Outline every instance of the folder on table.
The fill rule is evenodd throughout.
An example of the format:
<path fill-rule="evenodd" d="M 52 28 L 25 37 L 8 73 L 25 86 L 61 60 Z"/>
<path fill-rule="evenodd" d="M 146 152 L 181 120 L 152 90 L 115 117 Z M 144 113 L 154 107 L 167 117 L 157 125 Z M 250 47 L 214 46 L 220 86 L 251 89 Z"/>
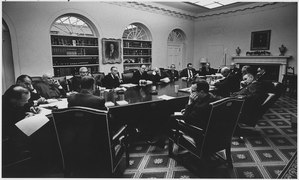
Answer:
<path fill-rule="evenodd" d="M 123 100 L 121 101 L 116 101 L 116 104 L 121 105 L 127 105 L 129 103 L 127 101 Z"/>

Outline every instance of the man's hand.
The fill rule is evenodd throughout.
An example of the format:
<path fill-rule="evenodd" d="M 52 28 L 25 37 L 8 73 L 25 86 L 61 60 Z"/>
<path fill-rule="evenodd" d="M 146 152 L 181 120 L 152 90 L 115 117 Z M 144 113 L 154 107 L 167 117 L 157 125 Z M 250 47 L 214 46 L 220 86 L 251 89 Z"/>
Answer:
<path fill-rule="evenodd" d="M 37 106 L 38 104 L 42 104 L 46 103 L 46 99 L 43 97 L 39 98 L 37 101 Z"/>
<path fill-rule="evenodd" d="M 190 94 L 189 99 L 188 105 L 192 104 L 198 97 L 198 94 L 195 92 L 194 92 Z"/>
<path fill-rule="evenodd" d="M 31 108 L 30 106 L 30 112 L 35 113 L 33 114 L 38 114 L 40 112 L 40 108 L 32 106 Z"/>

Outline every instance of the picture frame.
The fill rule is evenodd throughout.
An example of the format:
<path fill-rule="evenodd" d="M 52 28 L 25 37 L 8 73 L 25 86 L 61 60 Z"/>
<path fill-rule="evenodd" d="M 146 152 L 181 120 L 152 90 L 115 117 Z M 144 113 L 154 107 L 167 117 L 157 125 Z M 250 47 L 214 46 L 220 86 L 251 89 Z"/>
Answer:
<path fill-rule="evenodd" d="M 251 33 L 251 43 L 250 50 L 269 50 L 270 46 L 271 30 L 266 30 L 262 31 L 256 31 Z"/>
<path fill-rule="evenodd" d="M 103 64 L 111 64 L 120 63 L 122 62 L 121 39 L 103 38 L 102 39 L 102 53 L 103 61 L 102 59 Z"/>

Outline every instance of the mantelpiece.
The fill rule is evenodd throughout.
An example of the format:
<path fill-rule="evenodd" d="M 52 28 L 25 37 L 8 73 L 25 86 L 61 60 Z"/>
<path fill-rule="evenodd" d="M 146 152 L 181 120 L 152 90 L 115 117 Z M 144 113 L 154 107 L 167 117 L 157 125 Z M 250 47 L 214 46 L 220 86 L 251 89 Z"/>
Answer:
<path fill-rule="evenodd" d="M 286 68 L 288 63 L 288 59 L 292 58 L 290 57 L 292 56 L 233 56 L 232 59 L 236 64 L 244 64 L 251 65 L 249 64 L 258 65 L 279 65 L 279 82 L 282 82 L 283 75 L 286 73 Z"/>

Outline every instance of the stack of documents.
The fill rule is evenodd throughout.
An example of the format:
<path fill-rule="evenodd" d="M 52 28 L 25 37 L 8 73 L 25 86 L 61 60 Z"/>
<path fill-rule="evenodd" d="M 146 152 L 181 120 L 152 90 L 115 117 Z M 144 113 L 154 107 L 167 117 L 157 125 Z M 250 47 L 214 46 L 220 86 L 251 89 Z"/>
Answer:
<path fill-rule="evenodd" d="M 114 106 L 116 104 L 112 103 L 114 102 L 109 101 L 105 102 L 105 106 L 108 107 Z"/>
<path fill-rule="evenodd" d="M 169 100 L 175 98 L 175 97 L 170 96 L 166 95 L 162 95 L 157 97 L 160 99 Z"/>
<path fill-rule="evenodd" d="M 127 105 L 129 103 L 127 101 L 123 100 L 121 101 L 116 101 L 116 104 L 121 105 Z"/>
<path fill-rule="evenodd" d="M 122 84 L 119 86 L 124 87 L 128 88 L 137 86 L 137 84 L 128 83 L 126 84 Z"/>

